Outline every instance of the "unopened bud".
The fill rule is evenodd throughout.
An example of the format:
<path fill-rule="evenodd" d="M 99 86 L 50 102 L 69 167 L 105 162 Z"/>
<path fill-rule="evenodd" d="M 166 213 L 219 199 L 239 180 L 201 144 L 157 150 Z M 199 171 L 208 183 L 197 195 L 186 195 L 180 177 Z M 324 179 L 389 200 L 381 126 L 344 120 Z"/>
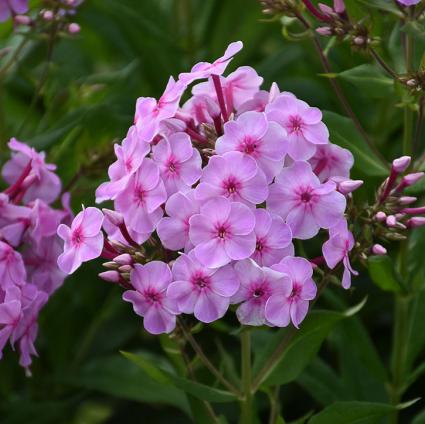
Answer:
<path fill-rule="evenodd" d="M 23 25 L 27 26 L 31 25 L 32 21 L 30 17 L 25 15 L 16 15 L 14 18 L 14 20 L 15 24 L 19 25 Z"/>
<path fill-rule="evenodd" d="M 119 265 L 116 262 L 112 261 L 108 261 L 110 262 L 106 262 L 102 264 L 102 266 L 109 269 L 114 269 L 112 270 L 118 269 Z"/>
<path fill-rule="evenodd" d="M 386 219 L 386 225 L 389 227 L 395 227 L 397 223 L 396 217 L 393 215 L 388 215 Z"/>
<path fill-rule="evenodd" d="M 410 196 L 403 196 L 399 198 L 398 202 L 402 205 L 408 205 L 415 202 L 417 199 L 416 197 Z"/>
<path fill-rule="evenodd" d="M 320 27 L 316 29 L 316 31 L 317 33 L 323 36 L 328 36 L 332 35 L 332 31 L 330 27 Z"/>
<path fill-rule="evenodd" d="M 339 14 L 343 14 L 344 13 L 346 9 L 345 7 L 344 0 L 334 0 L 334 8 L 335 12 Z"/>
<path fill-rule="evenodd" d="M 118 268 L 118 270 L 122 273 L 127 273 L 131 272 L 133 268 L 132 267 L 131 265 L 123 265 Z"/>
<path fill-rule="evenodd" d="M 103 208 L 102 211 L 104 214 L 106 219 L 112 224 L 118 227 L 119 226 L 124 223 L 124 219 L 121 213 L 111 210 Z"/>
<path fill-rule="evenodd" d="M 70 23 L 68 26 L 68 32 L 71 34 L 75 34 L 79 33 L 81 29 L 79 25 L 76 23 Z"/>
<path fill-rule="evenodd" d="M 387 254 L 387 250 L 382 245 L 378 244 L 374 244 L 372 248 L 372 253 L 379 256 L 383 256 Z"/>
<path fill-rule="evenodd" d="M 392 168 L 399 174 L 403 173 L 409 166 L 411 161 L 411 157 L 407 156 L 402 156 L 402 157 L 395 159 L 392 163 Z"/>
<path fill-rule="evenodd" d="M 361 180 L 345 180 L 347 181 L 342 181 L 338 186 L 338 191 L 343 194 L 345 195 L 350 193 L 356 190 L 361 186 L 363 185 L 363 181 Z"/>
<path fill-rule="evenodd" d="M 393 233 L 389 232 L 383 235 L 389 240 L 396 241 L 401 241 L 406 240 L 407 237 L 403 235 L 398 233 Z"/>
<path fill-rule="evenodd" d="M 407 221 L 406 224 L 408 228 L 415 228 L 420 227 L 425 225 L 425 217 L 413 217 Z"/>
<path fill-rule="evenodd" d="M 46 11 L 42 12 L 42 18 L 46 21 L 52 21 L 54 19 L 54 15 L 53 11 L 49 10 L 44 10 Z"/>
<path fill-rule="evenodd" d="M 424 173 L 422 172 L 418 172 L 416 173 L 412 173 L 404 176 L 402 180 L 405 181 L 406 186 L 410 186 L 415 184 L 423 177 Z"/>
<path fill-rule="evenodd" d="M 102 279 L 106 281 L 111 282 L 117 283 L 119 282 L 121 277 L 120 276 L 119 272 L 115 271 L 104 271 L 106 272 L 99 273 L 98 276 Z"/>
<path fill-rule="evenodd" d="M 353 39 L 354 44 L 358 45 L 359 46 L 363 45 L 364 44 L 365 44 L 366 39 L 364 37 L 358 36 Z"/>
<path fill-rule="evenodd" d="M 385 221 L 386 217 L 386 214 L 382 211 L 380 211 L 375 214 L 375 219 L 380 222 L 381 222 Z"/>
<path fill-rule="evenodd" d="M 124 253 L 114 258 L 114 262 L 115 262 L 120 265 L 129 265 L 133 263 L 132 257 L 127 253 Z"/>
<path fill-rule="evenodd" d="M 406 214 L 425 214 L 425 206 L 421 206 L 423 207 L 410 208 L 406 208 L 401 211 L 402 212 Z"/>
<path fill-rule="evenodd" d="M 415 87 L 417 85 L 417 81 L 414 79 L 409 79 L 406 83 L 407 86 L 411 87 Z"/>

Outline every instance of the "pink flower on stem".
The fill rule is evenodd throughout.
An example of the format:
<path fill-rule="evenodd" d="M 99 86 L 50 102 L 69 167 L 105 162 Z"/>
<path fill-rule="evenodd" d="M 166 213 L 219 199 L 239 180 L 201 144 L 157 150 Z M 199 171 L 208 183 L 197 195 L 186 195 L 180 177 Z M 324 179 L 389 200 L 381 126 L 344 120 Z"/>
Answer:
<path fill-rule="evenodd" d="M 135 290 L 128 290 L 123 293 L 123 300 L 132 303 L 134 311 L 136 314 L 144 318 L 144 327 L 149 333 L 153 334 L 170 333 L 175 327 L 178 311 L 176 302 L 167 295 L 167 289 L 172 281 L 172 274 L 167 264 L 159 261 L 152 261 L 144 265 L 136 264 L 130 276 L 130 281 Z"/>
<path fill-rule="evenodd" d="M 229 152 L 219 156 L 215 156 L 211 157 L 208 164 L 203 170 L 200 183 L 196 188 L 196 197 L 200 200 L 204 200 L 216 196 L 222 196 L 227 197 L 233 201 L 240 201 L 252 205 L 259 204 L 265 201 L 268 195 L 268 187 L 265 175 L 258 167 L 254 158 L 240 152 Z"/>
<path fill-rule="evenodd" d="M 288 153 L 291 158 L 296 161 L 301 160 L 306 160 L 312 157 L 316 150 L 316 145 L 329 144 L 329 132 L 326 126 L 322 121 L 322 113 L 318 108 L 312 107 L 292 95 L 282 94 L 266 107 L 267 118 L 280 124 L 288 132 Z"/>
<path fill-rule="evenodd" d="M 160 124 L 163 120 L 173 117 L 178 109 L 180 99 L 187 86 L 188 85 L 177 80 L 177 83 L 171 76 L 164 92 L 157 102 L 156 98 L 146 97 L 137 98 L 135 116 L 134 122 L 137 128 L 140 139 L 144 141 L 151 142 L 154 137 L 158 132 Z"/>
<path fill-rule="evenodd" d="M 21 286 L 25 284 L 26 278 L 26 272 L 21 254 L 13 249 L 9 244 L 0 241 L 0 287 L 5 290 L 13 286 Z"/>
<path fill-rule="evenodd" d="M 166 213 L 168 216 L 162 218 L 158 224 L 157 231 L 159 237 L 165 248 L 172 250 L 178 250 L 183 249 L 186 251 L 190 250 L 193 246 L 189 238 L 189 221 L 192 216 L 199 213 L 199 203 L 195 198 L 194 190 L 190 190 L 189 192 L 183 193 L 178 192 L 172 195 L 167 201 L 165 208 Z"/>
<path fill-rule="evenodd" d="M 222 75 L 228 65 L 235 55 L 242 49 L 243 45 L 244 44 L 240 41 L 230 43 L 225 52 L 223 56 L 217 59 L 213 63 L 205 62 L 201 62 L 192 67 L 191 71 L 188 73 L 181 73 L 179 76 L 179 80 L 183 82 L 187 85 L 191 84 L 193 81 L 210 77 L 212 75 Z"/>
<path fill-rule="evenodd" d="M 266 209 L 257 209 L 254 211 L 256 222 L 254 232 L 256 236 L 256 248 L 254 254 L 250 257 L 253 259 L 261 266 L 270 266 L 277 263 L 286 256 L 293 253 L 292 236 L 291 230 L 289 226 L 285 224 L 282 218 L 274 214 L 269 213 Z"/>
<path fill-rule="evenodd" d="M 272 266 L 273 270 L 278 271 L 289 277 L 289 284 L 279 286 L 275 292 L 268 300 L 265 309 L 265 315 L 267 320 L 274 325 L 281 327 L 286 327 L 291 320 L 296 329 L 304 319 L 308 311 L 309 305 L 309 301 L 315 298 L 317 291 L 316 286 L 312 278 L 313 270 L 311 265 L 308 260 L 300 257 L 286 257 L 278 264 Z"/>
<path fill-rule="evenodd" d="M 237 120 L 226 122 L 224 126 L 224 134 L 216 140 L 216 152 L 220 155 L 232 151 L 238 151 L 246 154 L 252 157 L 256 160 L 259 167 L 265 174 L 268 184 L 279 173 L 283 166 L 283 160 L 286 154 L 287 148 L 286 131 L 275 122 L 268 122 L 265 114 L 258 112 L 246 112 L 238 117 Z"/>
<path fill-rule="evenodd" d="M 21 317 L 22 310 L 20 301 L 15 299 L 5 299 L 0 305 L 0 360 L 2 357 L 2 351 L 15 329 L 18 324 Z"/>
<path fill-rule="evenodd" d="M 420 3 L 421 0 L 397 0 L 399 3 L 405 6 L 409 6 L 416 5 L 416 4 Z"/>
<path fill-rule="evenodd" d="M 251 210 L 246 206 L 240 203 L 231 201 L 223 197 L 214 197 L 200 207 L 200 214 L 194 215 L 189 220 L 190 225 L 189 234 L 191 242 L 195 245 L 194 251 L 197 259 L 205 266 L 212 268 L 217 268 L 225 265 L 229 263 L 233 260 L 239 260 L 247 258 L 251 256 L 255 249 L 255 235 L 253 231 L 255 224 L 255 217 Z"/>
<path fill-rule="evenodd" d="M 221 122 L 220 109 L 215 100 L 207 95 L 198 95 L 190 98 L 183 106 L 182 110 L 190 116 L 194 120 L 195 124 L 199 125 L 205 123 L 218 123 L 218 120 L 220 120 L 220 126 Z"/>
<path fill-rule="evenodd" d="M 354 160 L 353 156 L 349 150 L 340 147 L 334 144 L 329 144 L 325 145 L 318 145 L 314 156 L 309 159 L 313 172 L 317 175 L 322 183 L 332 177 L 341 177 L 348 178 L 350 174 L 350 170 L 354 164 Z"/>
<path fill-rule="evenodd" d="M 60 238 L 64 240 L 64 252 L 58 258 L 58 264 L 60 269 L 67 274 L 72 274 L 82 263 L 96 258 L 100 256 L 103 249 L 104 239 L 101 230 L 104 218 L 102 212 L 96 208 L 89 207 L 78 213 L 70 227 L 64 224 L 59 225 L 57 232 Z"/>
<path fill-rule="evenodd" d="M 261 90 L 255 93 L 252 98 L 248 100 L 237 108 L 237 114 L 239 115 L 245 112 L 249 111 L 264 112 L 266 107 L 269 103 L 273 102 L 275 98 L 281 94 L 278 86 L 274 81 L 271 86 L 270 91 Z"/>
<path fill-rule="evenodd" d="M 99 203 L 105 200 L 111 199 L 115 199 L 118 194 L 125 189 L 129 179 L 139 168 L 144 158 L 150 151 L 150 144 L 141 140 L 138 136 L 136 126 L 131 126 L 121 145 L 117 144 L 114 145 L 115 153 L 117 159 L 113 164 L 109 166 L 108 173 L 110 181 L 101 184 L 96 191 L 96 202 Z"/>
<path fill-rule="evenodd" d="M 237 291 L 239 287 L 239 281 L 235 272 L 231 265 L 227 265 L 221 268 L 215 269 L 205 268 L 196 258 L 192 250 L 188 255 L 184 254 L 178 257 L 174 264 L 172 269 L 174 282 L 169 285 L 167 292 L 167 296 L 171 299 L 176 300 L 179 312 L 190 314 L 194 313 L 195 317 L 202 322 L 209 323 L 214 321 L 223 317 L 229 307 L 230 299 Z"/>
<path fill-rule="evenodd" d="M 323 255 L 329 268 L 333 269 L 339 262 L 343 261 L 344 269 L 342 283 L 343 288 L 348 289 L 351 285 L 351 274 L 358 275 L 358 272 L 352 269 L 349 257 L 349 253 L 354 246 L 355 242 L 352 234 L 348 229 L 346 219 L 341 219 L 337 224 L 329 229 L 329 240 L 324 243 L 322 247 Z"/>
<path fill-rule="evenodd" d="M 0 22 L 6 21 L 11 15 L 22 14 L 28 12 L 28 0 L 0 0 Z"/>
<path fill-rule="evenodd" d="M 321 227 L 327 229 L 331 227 L 342 218 L 346 205 L 346 199 L 342 194 L 335 191 L 336 185 L 331 181 L 321 184 L 318 178 L 312 171 L 310 164 L 301 161 L 293 163 L 290 167 L 284 168 L 276 178 L 270 189 L 270 195 L 267 201 L 267 208 L 281 216 L 291 228 L 293 237 L 301 239 L 308 239 L 316 235 Z"/>
<path fill-rule="evenodd" d="M 39 153 L 25 144 L 18 141 L 12 138 L 8 145 L 15 152 L 12 157 L 4 166 L 2 171 L 2 175 L 5 181 L 10 184 L 15 184 L 28 169 L 27 175 L 14 190 L 16 195 L 18 190 L 21 191 L 22 200 L 25 203 L 38 199 L 44 200 L 48 204 L 52 203 L 59 196 L 61 189 L 61 182 L 58 176 L 53 172 L 56 168 L 56 165 L 45 163 L 45 155 L 43 152 Z"/>
<path fill-rule="evenodd" d="M 169 136 L 169 138 L 164 138 L 157 143 L 153 148 L 153 158 L 159 167 L 161 176 L 168 194 L 168 196 L 178 191 L 185 191 L 200 179 L 201 173 L 202 160 L 198 150 L 194 149 L 190 137 L 185 133 L 179 132 Z"/>
<path fill-rule="evenodd" d="M 249 259 L 235 263 L 235 270 L 238 276 L 240 283 L 239 291 L 232 297 L 231 301 L 233 304 L 242 303 L 238 308 L 236 313 L 240 322 L 245 325 L 260 326 L 265 324 L 270 325 L 265 316 L 265 307 L 268 300 L 277 290 L 287 287 L 290 291 L 290 282 L 289 277 L 282 273 L 269 268 L 258 266 L 253 260 Z"/>
<path fill-rule="evenodd" d="M 138 171 L 132 175 L 125 189 L 116 198 L 115 203 L 115 207 L 118 212 L 121 212 L 124 217 L 127 227 L 139 233 L 148 233 L 153 231 L 163 215 L 163 211 L 161 205 L 166 202 L 167 197 L 166 190 L 163 182 L 160 177 L 159 168 L 151 159 L 145 158 L 142 163 Z"/>

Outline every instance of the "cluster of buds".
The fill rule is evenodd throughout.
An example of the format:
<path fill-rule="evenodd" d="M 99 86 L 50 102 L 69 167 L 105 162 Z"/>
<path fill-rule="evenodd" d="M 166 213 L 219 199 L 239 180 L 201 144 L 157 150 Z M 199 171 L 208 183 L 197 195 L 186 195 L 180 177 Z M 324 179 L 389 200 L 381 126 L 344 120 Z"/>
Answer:
<path fill-rule="evenodd" d="M 425 70 L 421 69 L 419 71 L 400 76 L 399 81 L 407 87 L 412 93 L 412 94 L 422 92 L 425 90 Z"/>
<path fill-rule="evenodd" d="M 260 0 L 260 4 L 262 7 L 262 12 L 267 15 L 279 16 L 280 15 L 294 17 L 297 15 L 299 7 L 299 2 L 296 0 Z"/>
<path fill-rule="evenodd" d="M 25 367 L 28 374 L 32 355 L 36 355 L 34 344 L 38 329 L 37 318 L 40 311 L 49 298 L 62 284 L 66 275 L 57 266 L 57 260 L 62 248 L 60 240 L 56 233 L 57 226 L 61 223 L 68 223 L 73 219 L 69 206 L 69 195 L 62 195 L 62 209 L 55 209 L 50 205 L 57 200 L 61 191 L 61 182 L 54 172 L 55 166 L 45 162 L 44 153 L 39 153 L 13 138 L 8 145 L 13 152 L 12 157 L 4 166 L 2 170 L 3 180 L 10 185 L 0 195 L 0 359 L 4 347 L 9 339 L 12 347 L 17 347 L 20 353 L 20 364 Z"/>

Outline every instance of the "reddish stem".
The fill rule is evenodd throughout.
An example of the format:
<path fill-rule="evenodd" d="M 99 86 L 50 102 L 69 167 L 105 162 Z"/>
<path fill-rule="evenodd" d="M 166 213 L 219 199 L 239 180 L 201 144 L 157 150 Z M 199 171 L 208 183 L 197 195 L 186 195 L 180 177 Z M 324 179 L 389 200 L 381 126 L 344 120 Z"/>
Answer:
<path fill-rule="evenodd" d="M 17 180 L 9 187 L 3 192 L 11 197 L 13 197 L 18 192 L 22 184 L 25 179 L 29 174 L 31 172 L 32 166 L 32 160 L 30 160 Z"/>
<path fill-rule="evenodd" d="M 317 18 L 322 21 L 328 22 L 330 20 L 327 16 L 323 14 L 318 10 L 316 8 L 312 3 L 310 0 L 303 0 L 303 2 L 307 9 L 309 10 L 311 14 Z"/>
<path fill-rule="evenodd" d="M 188 126 L 185 131 L 190 137 L 202 143 L 207 143 L 207 141 L 206 137 L 205 137 L 194 130 L 192 129 Z"/>
<path fill-rule="evenodd" d="M 124 223 L 120 225 L 119 228 L 122 234 L 125 239 L 131 246 L 135 247 L 139 247 L 139 246 L 132 238 L 129 233 L 127 228 L 125 224 Z"/>
<path fill-rule="evenodd" d="M 222 86 L 220 81 L 220 77 L 217 75 L 212 75 L 212 78 L 215 89 L 217 96 L 217 98 L 220 108 L 224 123 L 225 122 L 227 122 L 229 118 L 229 115 L 227 110 L 223 93 Z"/>

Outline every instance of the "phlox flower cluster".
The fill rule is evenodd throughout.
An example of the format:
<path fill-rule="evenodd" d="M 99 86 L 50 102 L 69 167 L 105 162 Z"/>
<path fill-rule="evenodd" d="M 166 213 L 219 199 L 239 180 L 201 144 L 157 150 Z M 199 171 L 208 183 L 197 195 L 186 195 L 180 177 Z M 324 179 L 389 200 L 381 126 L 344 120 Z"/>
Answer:
<path fill-rule="evenodd" d="M 2 168 L 2 176 L 8 187 L 0 195 L 0 359 L 5 345 L 9 340 L 13 348 L 17 348 L 20 354 L 20 364 L 29 372 L 32 356 L 37 354 L 34 345 L 38 330 L 37 319 L 40 311 L 50 297 L 63 282 L 66 274 L 57 267 L 57 260 L 63 246 L 56 232 L 58 224 L 72 221 L 72 214 L 69 207 L 69 195 L 62 195 L 62 209 L 55 209 L 51 206 L 61 194 L 61 183 L 55 172 L 55 165 L 46 163 L 44 153 L 40 153 L 13 138 L 9 143 L 13 156 Z"/>
<path fill-rule="evenodd" d="M 353 271 L 348 255 L 355 243 L 345 219 L 346 199 L 362 182 L 348 179 L 354 159 L 349 151 L 330 143 L 328 130 L 322 119 L 322 112 L 273 84 L 269 91 L 261 88 L 263 80 L 252 67 L 242 66 L 224 76 L 225 69 L 242 47 L 241 41 L 229 45 L 223 56 L 212 62 L 201 62 L 175 79 L 171 76 L 161 98 L 140 97 L 137 101 L 134 121 L 122 143 L 115 145 L 116 160 L 108 169 L 109 180 L 101 184 L 96 191 L 97 202 L 112 201 L 114 210 L 87 208 L 78 214 L 71 226 L 60 225 L 58 233 L 65 243 L 64 252 L 58 260 L 63 272 L 72 273 L 84 262 L 100 256 L 108 260 L 104 265 L 108 270 L 100 274 L 101 278 L 119 284 L 124 288 L 123 299 L 131 303 L 136 314 L 144 318 L 144 328 L 153 335 L 174 330 L 178 314 L 193 314 L 200 322 L 209 323 L 222 318 L 232 304 L 238 319 L 243 325 L 299 326 L 307 314 L 310 301 L 316 297 L 316 286 L 312 278 L 314 263 L 295 254 L 293 239 L 307 240 L 327 231 L 329 236 L 323 247 L 324 259 L 332 269 L 340 262 L 345 269 L 343 284 L 348 289 Z"/>

